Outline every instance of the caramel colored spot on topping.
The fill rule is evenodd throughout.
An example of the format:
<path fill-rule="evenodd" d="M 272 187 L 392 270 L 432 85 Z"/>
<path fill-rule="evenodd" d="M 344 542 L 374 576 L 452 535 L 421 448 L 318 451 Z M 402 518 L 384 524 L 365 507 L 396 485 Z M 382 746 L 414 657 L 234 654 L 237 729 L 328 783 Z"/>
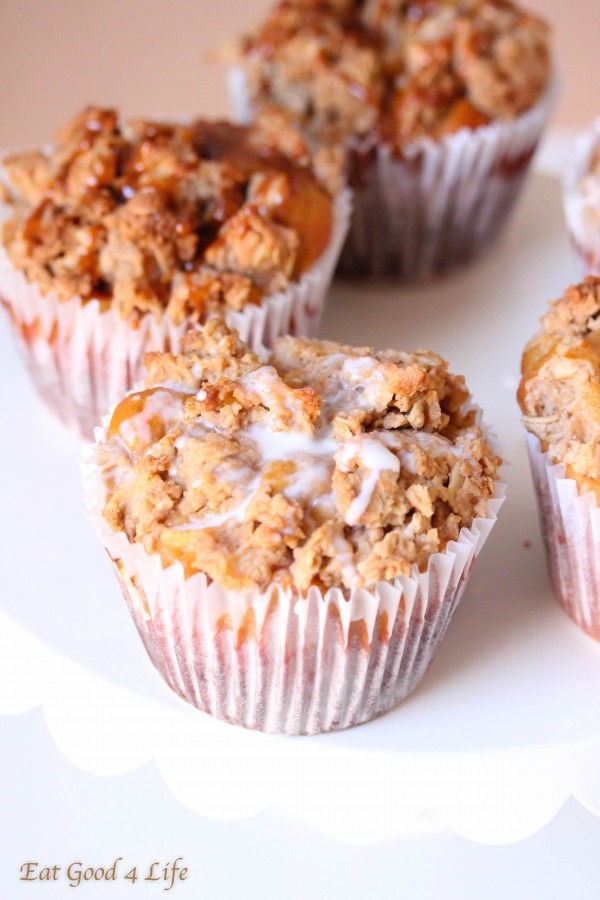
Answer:
<path fill-rule="evenodd" d="M 446 116 L 440 123 L 435 132 L 437 137 L 452 134 L 464 128 L 475 129 L 483 126 L 489 124 L 491 120 L 489 116 L 476 109 L 471 102 L 464 98 L 457 100 L 453 105 Z"/>
<path fill-rule="evenodd" d="M 284 175 L 279 173 L 268 174 L 260 178 L 258 186 L 253 193 L 253 200 L 259 208 L 268 210 L 276 222 L 298 233 L 300 240 L 296 262 L 296 270 L 297 274 L 307 271 L 323 253 L 330 241 L 333 225 L 331 205 L 327 194 L 307 171 L 297 170 Z"/>
<path fill-rule="evenodd" d="M 142 449 L 162 439 L 169 430 L 176 424 L 183 414 L 184 401 L 189 395 L 159 387 L 130 394 L 115 408 L 108 428 L 108 437 L 119 436 L 129 450 L 138 452 Z"/>

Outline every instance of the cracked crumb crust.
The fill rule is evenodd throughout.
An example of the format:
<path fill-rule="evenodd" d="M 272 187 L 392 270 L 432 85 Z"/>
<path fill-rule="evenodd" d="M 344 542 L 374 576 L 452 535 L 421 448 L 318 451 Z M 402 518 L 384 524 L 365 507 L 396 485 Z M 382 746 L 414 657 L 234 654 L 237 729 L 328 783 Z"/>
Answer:
<path fill-rule="evenodd" d="M 13 154 L 2 162 L 10 184 L 9 199 L 14 216 L 4 225 L 3 242 L 13 264 L 44 292 L 55 291 L 63 302 L 79 295 L 83 300 L 98 299 L 103 307 L 114 306 L 124 318 L 167 313 L 175 324 L 203 322 L 208 314 L 259 303 L 262 297 L 283 289 L 313 265 L 327 247 L 332 233 L 332 191 L 337 185 L 339 164 L 335 152 L 324 150 L 312 155 L 283 112 L 265 109 L 252 128 L 199 120 L 186 124 L 132 120 L 121 124 L 115 110 L 87 107 L 61 131 L 52 150 Z"/>
<path fill-rule="evenodd" d="M 486 442 L 462 378 L 450 374 L 443 359 L 425 350 L 413 354 L 349 347 L 326 341 L 280 337 L 266 365 L 218 320 L 213 319 L 200 331 L 187 334 L 180 355 L 148 353 L 145 389 L 130 394 L 115 409 L 106 435 L 98 449 L 106 498 L 104 516 L 112 528 L 160 556 L 164 566 L 179 560 L 188 575 L 202 571 L 229 590 L 264 589 L 273 583 L 303 592 L 313 585 L 350 590 L 410 574 L 414 565 L 425 571 L 429 557 L 486 513 L 499 461 Z"/>
<path fill-rule="evenodd" d="M 528 343 L 523 354 L 522 375 L 518 396 L 526 428 L 540 439 L 542 448 L 553 463 L 564 465 L 567 478 L 573 478 L 582 492 L 593 491 L 600 502 L 600 278 L 590 276 L 581 283 L 569 287 L 561 298 L 553 301 L 542 319 L 540 332 Z"/>
<path fill-rule="evenodd" d="M 276 5 L 262 26 L 239 43 L 239 54 L 247 73 L 254 104 L 277 103 L 294 113 L 305 128 L 319 138 L 337 139 L 353 135 L 364 136 L 376 132 L 397 147 L 424 137 L 441 138 L 462 128 L 476 128 L 492 121 L 511 119 L 534 106 L 548 84 L 550 72 L 549 29 L 544 21 L 507 0 L 341 0 L 284 0 Z"/>

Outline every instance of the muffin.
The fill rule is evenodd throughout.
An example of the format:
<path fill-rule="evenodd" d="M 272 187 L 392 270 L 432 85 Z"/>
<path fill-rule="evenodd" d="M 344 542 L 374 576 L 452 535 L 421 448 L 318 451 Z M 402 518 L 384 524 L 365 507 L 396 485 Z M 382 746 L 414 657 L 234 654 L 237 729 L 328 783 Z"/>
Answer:
<path fill-rule="evenodd" d="M 467 262 L 485 250 L 500 232 L 514 204 L 552 106 L 553 92 L 548 28 L 541 19 L 506 0 L 365 0 L 359 2 L 324 0 L 282 0 L 259 29 L 236 44 L 231 84 L 236 116 L 246 121 L 265 104 L 277 103 L 291 112 L 310 140 L 322 144 L 342 144 L 347 150 L 348 179 L 356 194 L 353 220 L 340 267 L 345 274 L 387 274 L 410 278 L 426 278 Z"/>
<path fill-rule="evenodd" d="M 574 146 L 563 179 L 563 202 L 567 225 L 582 277 L 589 274 L 600 275 L 600 118 L 590 130 L 579 137 Z"/>
<path fill-rule="evenodd" d="M 8 185 L 1 212 L 4 223 L 0 260 L 0 294 L 36 384 L 55 414 L 89 438 L 94 427 L 142 374 L 142 357 L 147 350 L 177 350 L 182 333 L 215 313 L 225 318 L 252 346 L 269 345 L 279 333 L 314 333 L 349 219 L 348 193 L 335 191 L 339 178 L 332 153 L 312 156 L 301 137 L 278 111 L 265 112 L 252 127 L 197 120 L 187 124 L 134 120 L 121 124 L 115 110 L 87 107 L 60 132 L 53 148 L 8 156 L 4 161 L 4 179 Z"/>
<path fill-rule="evenodd" d="M 553 587 L 558 601 L 579 627 L 596 639 L 600 640 L 600 518 L 598 504 L 600 497 L 600 279 L 590 276 L 582 283 L 568 288 L 563 297 L 551 303 L 548 313 L 541 319 L 541 331 L 527 346 L 523 355 L 522 376 L 518 397 L 528 435 L 528 446 Z"/>
<path fill-rule="evenodd" d="M 395 705 L 415 687 L 427 668 L 461 596 L 470 570 L 495 520 L 503 490 L 497 475 L 500 460 L 483 433 L 462 378 L 451 375 L 441 357 L 426 351 L 409 354 L 292 337 L 278 338 L 266 363 L 217 319 L 183 337 L 181 354 L 148 353 L 146 382 L 117 405 L 91 451 L 85 474 L 87 502 L 150 657 L 169 685 L 187 701 L 221 719 L 268 732 L 307 734 L 344 728 L 370 719 Z"/>

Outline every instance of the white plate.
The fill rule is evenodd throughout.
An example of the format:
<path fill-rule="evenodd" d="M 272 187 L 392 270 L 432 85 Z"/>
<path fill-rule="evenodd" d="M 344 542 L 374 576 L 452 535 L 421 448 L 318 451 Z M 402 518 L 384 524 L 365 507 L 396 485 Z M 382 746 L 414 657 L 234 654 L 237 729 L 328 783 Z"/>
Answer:
<path fill-rule="evenodd" d="M 63 753 L 87 771 L 109 774 L 127 771 L 153 758 L 171 790 L 190 808 L 213 818 L 238 818 L 273 806 L 339 838 L 357 841 L 380 840 L 404 828 L 426 809 L 435 810 L 455 831 L 484 842 L 512 842 L 535 832 L 551 819 L 571 793 L 600 815 L 600 703 L 600 646 L 578 631 L 554 602 L 548 582 L 515 395 L 521 350 L 549 300 L 576 277 L 564 230 L 557 179 L 537 174 L 531 181 L 512 225 L 492 254 L 473 267 L 428 287 L 400 289 L 392 283 L 336 285 L 320 332 L 323 336 L 355 344 L 434 349 L 449 359 L 453 371 L 463 373 L 488 422 L 495 426 L 511 463 L 509 496 L 439 653 L 419 688 L 400 707 L 375 722 L 339 734 L 297 739 L 267 737 L 220 723 L 186 706 L 165 687 L 147 659 L 99 543 L 85 517 L 79 479 L 80 446 L 43 409 L 15 353 L 5 320 L 0 329 L 2 376 L 0 383 L 2 510 L 0 525 L 0 712 L 17 713 L 43 703 L 48 726 Z"/>

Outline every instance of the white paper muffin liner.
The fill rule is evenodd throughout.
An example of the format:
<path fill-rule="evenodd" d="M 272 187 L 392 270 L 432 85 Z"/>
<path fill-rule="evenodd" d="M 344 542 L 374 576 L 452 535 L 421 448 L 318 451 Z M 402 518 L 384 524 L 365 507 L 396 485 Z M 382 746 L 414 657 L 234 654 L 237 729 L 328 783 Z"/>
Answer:
<path fill-rule="evenodd" d="M 4 247 L 0 244 L 0 298 L 7 311 L 19 346 L 36 386 L 47 404 L 62 421 L 86 439 L 90 439 L 101 419 L 143 375 L 143 356 L 151 350 L 177 352 L 181 338 L 190 324 L 174 325 L 166 314 L 158 320 L 149 312 L 133 325 L 112 308 L 102 312 L 98 301 L 85 302 L 78 296 L 63 303 L 54 292 L 42 295 L 37 286 L 28 282 L 24 274 L 13 266 Z M 284 290 L 265 298 L 260 305 L 248 305 L 242 311 L 226 310 L 223 317 L 254 350 L 271 344 L 280 335 L 313 336 L 317 330 L 332 277 L 349 224 L 352 204 L 350 191 L 344 190 L 334 200 L 334 227 L 329 245 L 312 268 Z M 0 223 L 11 215 L 9 208 L 0 207 Z"/>
<path fill-rule="evenodd" d="M 600 641 L 600 512 L 594 492 L 580 493 L 574 480 L 565 477 L 564 467 L 551 462 L 541 448 L 539 439 L 527 431 L 527 442 L 533 479 L 537 496 L 540 520 L 554 592 L 558 601 L 565 611 L 582 630 Z"/>
<path fill-rule="evenodd" d="M 414 689 L 424 675 L 444 635 L 465 588 L 471 569 L 493 526 L 504 497 L 505 483 L 497 480 L 486 518 L 477 518 L 470 529 L 462 528 L 457 542 L 450 542 L 444 552 L 431 555 L 427 571 L 380 583 L 372 589 L 353 590 L 348 598 L 337 588 L 324 593 L 312 586 L 304 598 L 294 591 L 273 586 L 265 592 L 235 592 L 223 588 L 200 573 L 187 579 L 179 562 L 164 570 L 159 554 L 148 554 L 140 544 L 130 543 L 124 532 L 113 532 L 102 516 L 105 494 L 100 471 L 97 445 L 87 448 L 83 473 L 87 508 L 117 574 L 124 595 L 150 659 L 170 687 L 186 701 L 218 718 L 264 732 L 299 735 L 342 729 L 370 720 L 395 706 Z M 97 428 L 97 441 L 102 442 L 105 433 Z"/>
<path fill-rule="evenodd" d="M 545 94 L 535 107 L 511 121 L 493 123 L 476 129 L 464 129 L 439 141 L 426 139 L 405 147 L 401 156 L 395 155 L 389 146 L 365 142 L 350 149 L 349 168 L 358 172 L 357 179 L 350 178 L 354 193 L 354 208 L 351 226 L 337 270 L 347 276 L 388 275 L 408 280 L 426 279 L 467 263 L 485 251 L 500 234 L 519 194 L 540 138 L 552 111 L 558 90 L 558 81 L 555 77 Z M 244 68 L 236 67 L 229 70 L 229 88 L 233 112 L 238 121 L 250 122 L 254 114 Z"/>
<path fill-rule="evenodd" d="M 590 274 L 600 276 L 600 176 L 589 175 L 594 150 L 600 145 L 600 117 L 589 131 L 579 136 L 574 143 L 563 177 L 563 207 L 571 241 L 581 273 L 584 277 Z"/>

